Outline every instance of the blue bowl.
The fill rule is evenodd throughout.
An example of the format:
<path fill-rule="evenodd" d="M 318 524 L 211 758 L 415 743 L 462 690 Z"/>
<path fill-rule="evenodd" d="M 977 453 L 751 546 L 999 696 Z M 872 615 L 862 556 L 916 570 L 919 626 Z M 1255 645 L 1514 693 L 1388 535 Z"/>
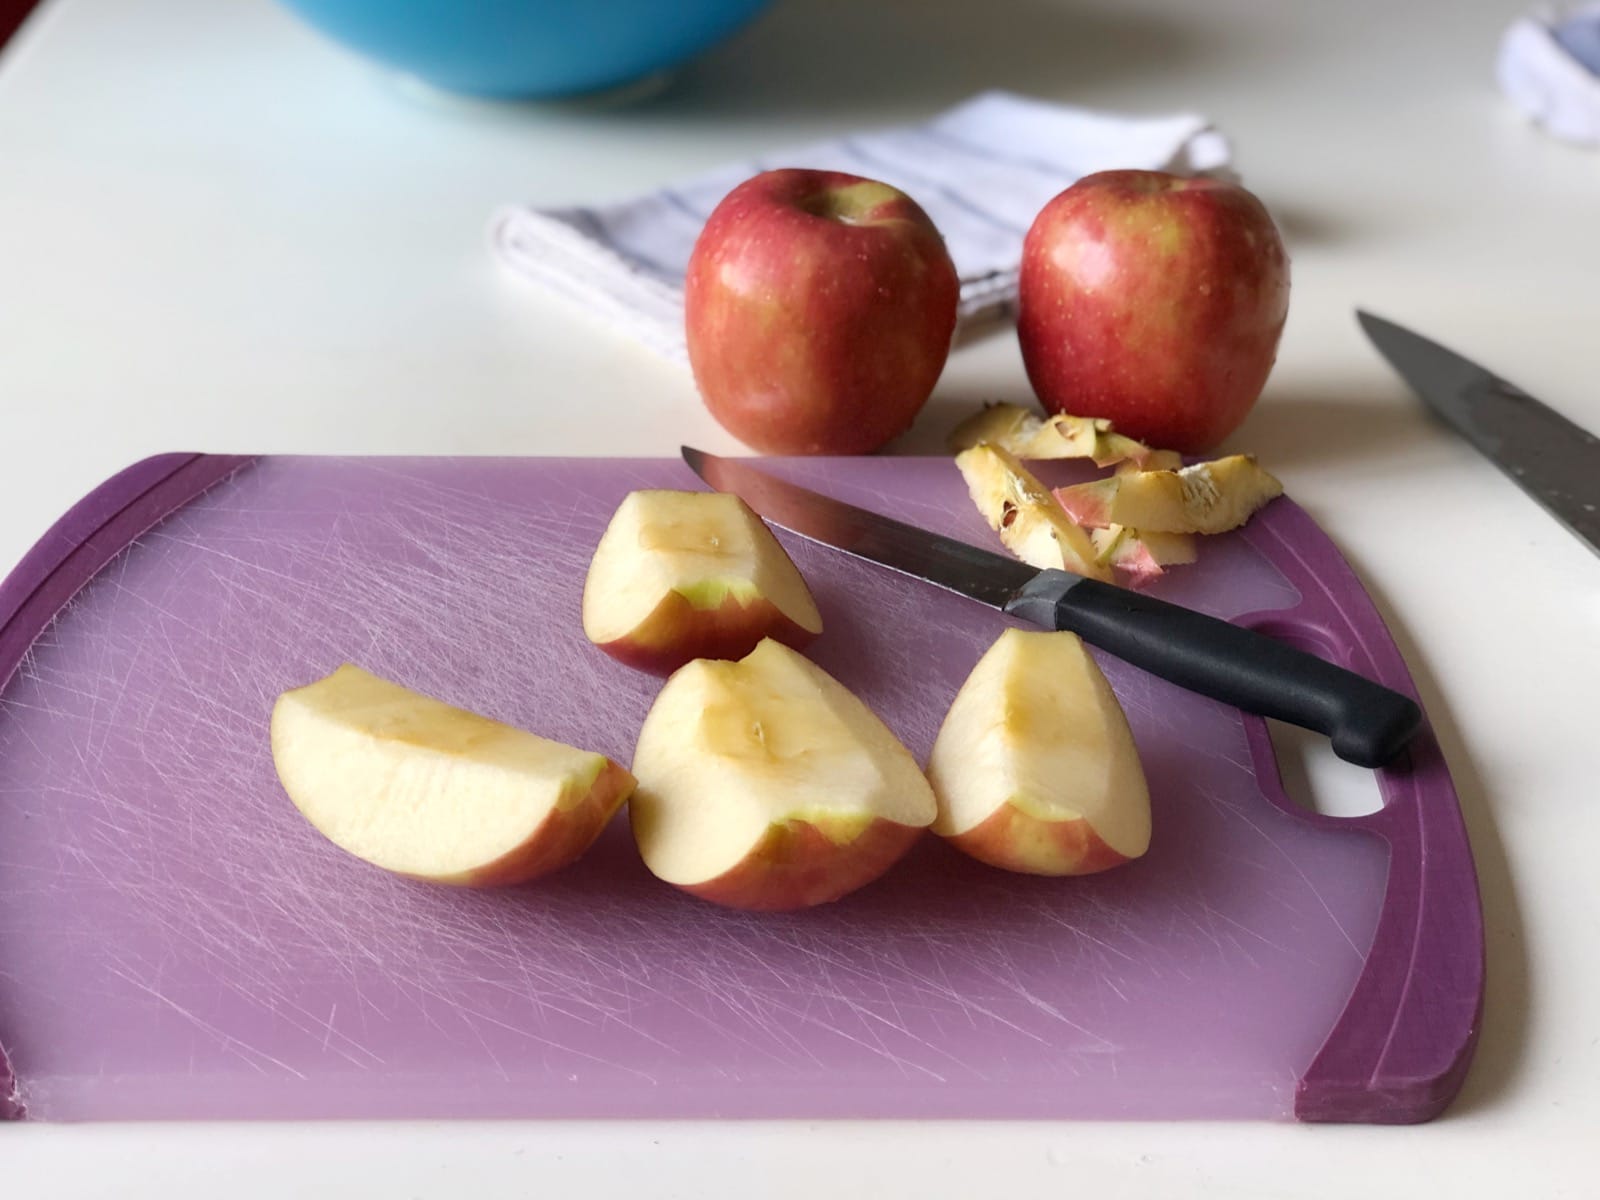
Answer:
<path fill-rule="evenodd" d="M 453 92 L 507 98 L 564 95 L 617 87 L 680 64 L 735 31 L 772 0 L 282 0 L 326 35 L 377 61 Z"/>

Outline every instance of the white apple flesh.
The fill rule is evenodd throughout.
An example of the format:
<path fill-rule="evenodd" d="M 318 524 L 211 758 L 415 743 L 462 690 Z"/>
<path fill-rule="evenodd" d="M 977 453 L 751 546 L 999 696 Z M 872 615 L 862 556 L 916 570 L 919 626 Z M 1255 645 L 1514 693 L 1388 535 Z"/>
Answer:
<path fill-rule="evenodd" d="M 970 856 L 1009 871 L 1052 876 L 1087 874 L 1107 869 L 1145 854 L 1151 837 L 1150 807 L 1145 777 L 1126 717 L 1111 687 L 1078 638 L 1071 633 L 1006 630 L 974 668 L 950 707 L 931 752 L 927 773 L 939 805 L 933 831 Z"/>
<path fill-rule="evenodd" d="M 384 870 L 424 880 L 473 888 L 518 884 L 570 864 L 590 846 L 634 788 L 631 774 L 604 756 L 551 741 L 410 690 L 347 664 L 321 680 L 280 696 L 271 715 L 271 743 L 276 770 L 291 800 L 312 825 L 338 847 Z"/>
<path fill-rule="evenodd" d="M 787 910 L 831 902 L 877 879 L 905 853 L 935 817 L 936 804 L 926 779 L 912 756 L 871 710 L 831 676 L 788 647 L 768 639 L 739 662 L 696 660 L 672 675 L 659 694 L 639 734 L 633 767 L 640 784 L 629 809 L 642 859 L 657 877 L 705 899 L 740 909 Z"/>
<path fill-rule="evenodd" d="M 724 493 L 647 490 L 630 493 L 618 508 L 596 548 L 585 584 L 582 609 L 584 630 L 591 642 L 629 666 L 666 675 L 694 658 L 741 658 L 767 636 L 799 649 L 822 630 L 822 619 L 801 574 L 766 525 L 736 496 Z"/>

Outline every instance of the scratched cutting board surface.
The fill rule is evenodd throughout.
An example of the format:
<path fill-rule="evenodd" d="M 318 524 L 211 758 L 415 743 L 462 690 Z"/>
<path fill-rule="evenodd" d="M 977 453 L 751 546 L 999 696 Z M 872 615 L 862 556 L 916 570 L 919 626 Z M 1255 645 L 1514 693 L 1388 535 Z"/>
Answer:
<path fill-rule="evenodd" d="M 1430 737 L 1381 781 L 1386 809 L 1346 823 L 1301 812 L 1281 796 L 1263 724 L 1101 656 L 1132 724 L 1150 783 L 1155 833 L 1146 858 L 1099 877 L 1053 880 L 1007 875 L 967 860 L 929 836 L 883 881 L 824 909 L 777 916 L 725 912 L 650 878 L 620 819 L 581 863 L 526 888 L 473 894 L 393 878 L 339 852 L 302 821 L 274 779 L 266 728 L 274 696 L 350 660 L 423 691 L 625 762 L 659 681 L 616 665 L 584 642 L 578 608 L 588 557 L 619 498 L 638 486 L 697 486 L 673 460 L 200 458 L 143 465 L 74 512 L 0 593 L 0 651 L 0 808 L 0 1038 L 15 1079 L 12 1114 L 48 1118 L 399 1116 L 1241 1116 L 1416 1120 L 1453 1095 L 1470 1050 L 1481 971 L 1476 892 L 1448 778 Z M 826 618 L 812 656 L 878 711 L 921 760 L 962 678 L 1003 627 L 994 612 L 784 535 Z M 1161 581 L 1159 595 L 1271 628 L 1406 687 L 1403 668 L 1354 577 L 1302 512 L 1280 500 L 1245 531 L 1205 542 L 1200 562 Z M 776 462 L 779 473 L 934 529 L 992 545 L 948 459 Z M 1426 873 L 1447 860 L 1456 869 L 1448 888 Z"/>

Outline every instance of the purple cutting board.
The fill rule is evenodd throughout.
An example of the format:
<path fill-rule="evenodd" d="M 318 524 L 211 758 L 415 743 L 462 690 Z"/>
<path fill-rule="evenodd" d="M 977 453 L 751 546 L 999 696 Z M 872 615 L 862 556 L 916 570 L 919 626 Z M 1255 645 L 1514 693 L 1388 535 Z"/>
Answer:
<path fill-rule="evenodd" d="M 1472 863 L 1450 780 L 1430 731 L 1379 781 L 1385 808 L 1352 820 L 1309 815 L 1283 797 L 1264 723 L 1101 658 L 1131 720 L 1151 785 L 1155 838 L 1145 859 L 1098 877 L 1052 880 L 1007 875 L 967 860 L 929 836 L 886 879 L 828 908 L 775 917 L 718 910 L 652 880 L 619 821 L 581 863 L 522 890 L 471 894 L 392 878 L 336 850 L 303 822 L 275 782 L 266 725 L 273 697 L 350 659 L 426 692 L 625 761 L 658 682 L 616 665 L 584 642 L 578 605 L 587 559 L 617 501 L 637 486 L 697 486 L 677 461 L 164 457 L 131 467 L 69 512 L 0 588 L 0 1045 L 0 1108 L 38 1118 L 523 1116 L 1254 1117 L 1400 1122 L 1431 1118 L 1459 1089 L 1479 1023 L 1483 970 L 1481 919 Z M 992 611 L 787 537 L 828 623 L 813 653 L 924 756 L 945 707 L 1003 622 Z M 1201 561 L 1162 580 L 1159 594 L 1282 634 L 1409 692 L 1402 660 L 1351 570 L 1302 510 L 1280 499 L 1241 532 L 1205 542 Z M 989 546 L 949 459 L 774 461 L 774 469 L 826 491 Z"/>

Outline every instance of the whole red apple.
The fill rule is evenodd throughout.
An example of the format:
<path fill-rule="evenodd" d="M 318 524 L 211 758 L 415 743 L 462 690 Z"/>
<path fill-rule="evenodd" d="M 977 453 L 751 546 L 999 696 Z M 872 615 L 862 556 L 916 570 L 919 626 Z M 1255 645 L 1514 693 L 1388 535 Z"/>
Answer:
<path fill-rule="evenodd" d="M 1271 370 L 1288 309 L 1289 261 L 1273 221 L 1257 197 L 1237 185 L 1205 178 L 1183 178 L 1158 172 L 1127 170 L 1088 175 L 1046 204 L 1026 235 L 1019 284 L 1018 335 L 1029 379 L 1047 410 L 1110 419 L 1118 432 L 1159 447 L 1194 453 L 1209 450 L 1235 429 L 1253 407 Z"/>
<path fill-rule="evenodd" d="M 781 168 L 739 184 L 712 212 L 691 254 L 685 290 L 687 343 L 694 376 L 709 411 L 732 434 L 759 452 L 779 454 L 854 454 L 874 451 L 909 427 L 931 392 L 948 357 L 960 285 L 942 237 L 919 205 L 890 185 L 843 173 Z"/>

